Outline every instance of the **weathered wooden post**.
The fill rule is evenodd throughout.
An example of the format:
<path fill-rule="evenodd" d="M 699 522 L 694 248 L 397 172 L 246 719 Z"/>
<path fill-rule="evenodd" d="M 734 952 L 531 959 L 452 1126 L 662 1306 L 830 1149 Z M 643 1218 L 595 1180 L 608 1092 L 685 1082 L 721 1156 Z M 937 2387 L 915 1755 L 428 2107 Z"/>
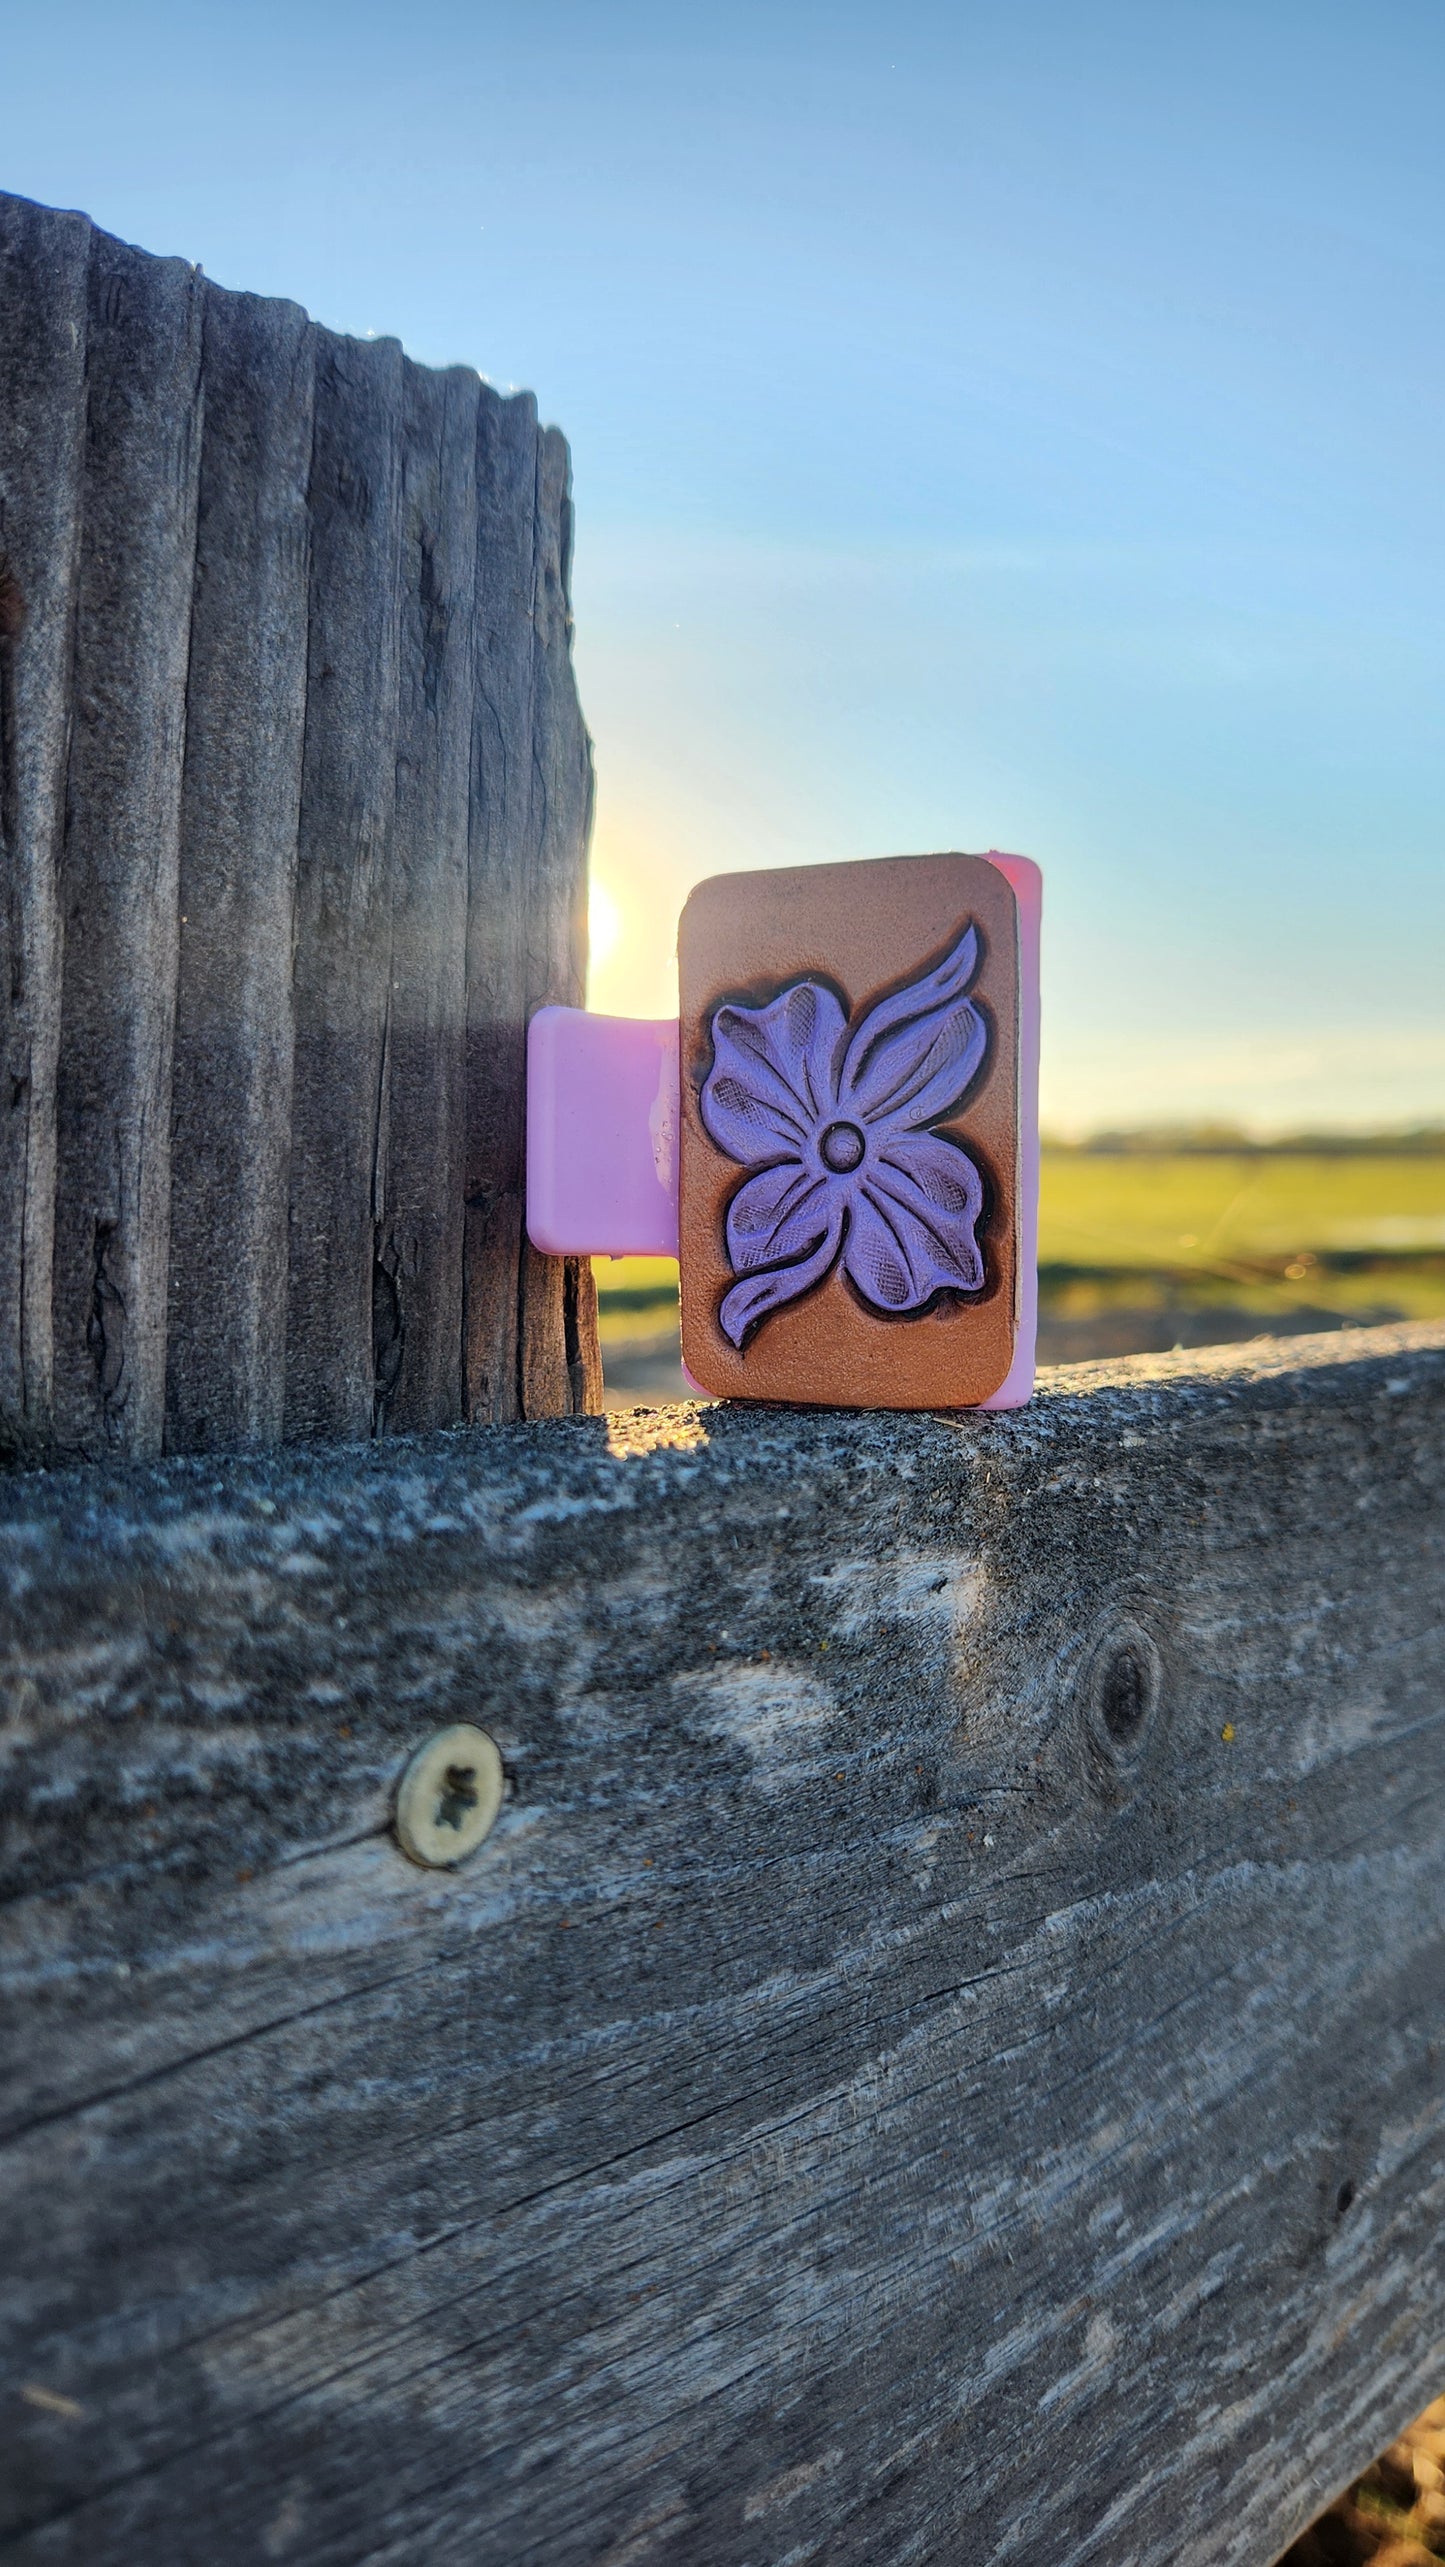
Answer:
<path fill-rule="evenodd" d="M 523 1030 L 536 1003 L 580 998 L 590 757 L 570 669 L 568 461 L 562 437 L 468 371 L 420 368 L 392 341 L 355 342 L 313 325 L 296 306 L 219 290 L 182 261 L 145 256 L 70 215 L 0 196 L 0 827 L 6 879 L 4 1089 L 0 1101 L 0 1434 L 19 1451 L 148 1454 L 552 1414 L 596 1406 L 599 1382 L 588 1272 L 530 1251 L 520 1222 Z"/>

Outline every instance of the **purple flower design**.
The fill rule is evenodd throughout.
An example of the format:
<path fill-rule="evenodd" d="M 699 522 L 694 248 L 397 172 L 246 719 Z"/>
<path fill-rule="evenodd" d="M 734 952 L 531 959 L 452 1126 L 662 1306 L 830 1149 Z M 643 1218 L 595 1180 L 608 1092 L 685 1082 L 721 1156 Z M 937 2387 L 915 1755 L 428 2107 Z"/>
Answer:
<path fill-rule="evenodd" d="M 983 1200 L 980 1173 L 960 1146 L 927 1128 L 958 1106 L 983 1061 L 987 1039 L 985 1020 L 965 993 L 978 966 L 978 935 L 970 925 L 938 965 L 878 1002 L 850 1032 L 838 997 L 825 985 L 802 980 L 761 1008 L 722 1004 L 712 1017 L 713 1061 L 699 1096 L 703 1121 L 716 1146 L 751 1173 L 730 1200 L 726 1223 L 727 1254 L 737 1278 L 719 1304 L 719 1326 L 738 1348 L 752 1327 L 820 1282 L 838 1258 L 863 1301 L 886 1315 L 918 1312 L 941 1288 L 978 1292 L 984 1281 L 983 1259 L 974 1233 Z"/>

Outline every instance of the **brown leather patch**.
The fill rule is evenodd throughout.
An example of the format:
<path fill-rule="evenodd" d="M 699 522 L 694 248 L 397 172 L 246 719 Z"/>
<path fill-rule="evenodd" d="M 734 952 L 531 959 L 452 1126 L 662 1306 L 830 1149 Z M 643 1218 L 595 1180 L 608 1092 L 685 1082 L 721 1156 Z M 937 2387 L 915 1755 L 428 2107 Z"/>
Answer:
<path fill-rule="evenodd" d="M 1006 877 L 983 857 L 951 853 L 723 876 L 698 885 L 685 906 L 679 932 L 682 1088 L 680 1243 L 683 1361 L 699 1385 L 716 1395 L 878 1408 L 943 1408 L 975 1404 L 1000 1387 L 1010 1369 L 1015 1335 L 1019 966 L 1015 897 Z M 959 1143 L 983 1184 L 975 1234 L 983 1268 L 978 1289 L 941 1288 L 918 1312 L 879 1306 L 846 1271 L 849 1223 L 872 1215 L 842 1213 L 838 1252 L 818 1279 L 758 1318 L 734 1344 L 718 1314 L 741 1280 L 726 1239 L 729 1205 L 759 1167 L 758 1151 L 745 1163 L 720 1146 L 703 1120 L 703 1086 L 734 1053 L 726 1029 L 751 1034 L 755 1019 L 724 1016 L 721 1038 L 713 1025 L 718 1009 L 763 1010 L 801 982 L 819 983 L 840 1002 L 850 1042 L 876 1007 L 939 968 L 972 926 L 978 954 L 966 991 L 987 1031 L 982 1059 L 955 1109 L 928 1118 L 926 1130 Z M 797 1147 L 800 1180 L 865 1146 L 847 1128 L 828 1123 L 825 1102 Z M 787 1292 L 801 1229 L 759 1260 Z M 809 1197 L 815 1206 L 849 1196 L 846 1184 Z M 729 1301 L 725 1318 L 735 1332 L 747 1295 Z M 853 1263 L 861 1263 L 864 1230 L 858 1230 Z M 791 1140 L 772 1149 L 775 1161 L 795 1147 Z M 814 1260 L 827 1263 L 827 1237 Z M 894 1293 L 906 1287 L 889 1268 Z"/>

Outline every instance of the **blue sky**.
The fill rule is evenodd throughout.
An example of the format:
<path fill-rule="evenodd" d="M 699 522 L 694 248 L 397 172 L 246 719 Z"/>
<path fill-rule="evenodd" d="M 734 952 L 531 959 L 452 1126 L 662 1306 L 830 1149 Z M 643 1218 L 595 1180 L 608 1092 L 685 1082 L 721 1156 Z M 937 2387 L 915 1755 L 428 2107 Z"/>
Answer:
<path fill-rule="evenodd" d="M 1 182 L 203 263 L 223 283 L 295 296 L 333 327 L 396 332 L 414 354 L 531 387 L 574 446 L 579 674 L 599 760 L 597 1004 L 664 1012 L 671 926 L 689 883 L 720 868 L 955 845 L 1021 848 L 1047 870 L 1045 1113 L 1057 1128 L 1213 1114 L 1264 1127 L 1445 1117 L 1445 798 L 1442 433 L 1445 362 L 1445 8 L 1427 0 L 954 0 L 954 5 L 489 6 L 0 4 Z"/>

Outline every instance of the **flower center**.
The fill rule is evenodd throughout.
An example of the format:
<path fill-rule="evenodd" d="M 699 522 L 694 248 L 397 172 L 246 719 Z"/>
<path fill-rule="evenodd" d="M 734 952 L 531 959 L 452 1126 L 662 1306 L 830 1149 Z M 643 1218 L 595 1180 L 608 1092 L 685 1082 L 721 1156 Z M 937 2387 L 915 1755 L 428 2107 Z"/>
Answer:
<path fill-rule="evenodd" d="M 854 1123 L 837 1121 L 827 1126 L 820 1137 L 819 1154 L 825 1168 L 836 1173 L 850 1173 L 859 1166 L 865 1154 L 866 1144 L 863 1132 Z"/>

